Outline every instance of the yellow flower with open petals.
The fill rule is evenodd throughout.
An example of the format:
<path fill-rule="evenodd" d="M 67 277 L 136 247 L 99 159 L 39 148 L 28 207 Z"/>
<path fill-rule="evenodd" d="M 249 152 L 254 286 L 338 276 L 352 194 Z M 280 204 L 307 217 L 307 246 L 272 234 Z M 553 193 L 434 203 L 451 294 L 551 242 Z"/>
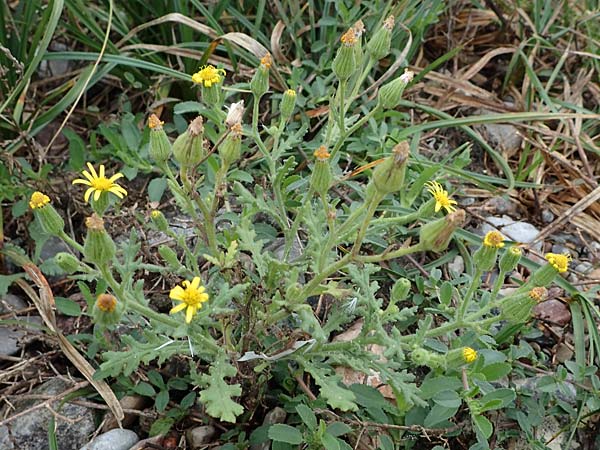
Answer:
<path fill-rule="evenodd" d="M 226 73 L 224 69 L 218 69 L 211 65 L 207 65 L 202 67 L 200 71 L 197 72 L 192 75 L 192 81 L 197 84 L 202 84 L 204 87 L 209 88 L 214 84 L 217 84 L 221 82 Z"/>
<path fill-rule="evenodd" d="M 456 209 L 455 205 L 458 203 L 455 200 L 451 199 L 447 191 L 443 189 L 440 183 L 434 181 L 430 181 L 426 183 L 428 192 L 434 197 L 436 203 L 435 206 L 435 212 L 439 212 L 442 207 L 449 213 L 453 213 Z"/>
<path fill-rule="evenodd" d="M 183 287 L 179 286 L 175 286 L 170 292 L 170 299 L 182 302 L 171 309 L 169 314 L 174 314 L 185 309 L 186 311 L 185 321 L 189 324 L 193 317 L 202 306 L 202 303 L 208 301 L 209 296 L 205 291 L 205 287 L 200 285 L 200 277 L 194 277 L 191 282 L 187 280 L 182 282 Z"/>
<path fill-rule="evenodd" d="M 559 273 L 563 273 L 567 271 L 569 263 L 572 259 L 569 254 L 561 254 L 547 253 L 544 258 L 549 262 L 551 266 L 555 268 Z"/>
<path fill-rule="evenodd" d="M 100 165 L 98 174 L 90 162 L 86 163 L 90 171 L 84 170 L 81 172 L 86 179 L 77 179 L 72 182 L 72 184 L 83 184 L 89 186 L 84 195 L 84 199 L 87 203 L 92 193 L 94 193 L 94 201 L 97 201 L 104 192 L 110 192 L 122 199 L 128 192 L 121 186 L 114 182 L 123 176 L 123 174 L 118 173 L 109 178 L 105 176 L 105 165 Z"/>

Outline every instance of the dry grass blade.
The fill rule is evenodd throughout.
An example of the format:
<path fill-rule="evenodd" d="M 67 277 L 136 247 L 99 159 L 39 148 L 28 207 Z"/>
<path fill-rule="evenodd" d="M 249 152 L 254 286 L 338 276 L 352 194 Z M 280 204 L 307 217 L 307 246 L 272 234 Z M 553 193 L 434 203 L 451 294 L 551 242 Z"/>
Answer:
<path fill-rule="evenodd" d="M 118 422 L 120 423 L 124 417 L 124 413 L 119 402 L 107 383 L 101 380 L 95 380 L 93 377 L 95 370 L 77 350 L 66 338 L 57 326 L 53 308 L 54 302 L 54 298 L 50 287 L 47 281 L 39 269 L 33 264 L 27 263 L 22 266 L 39 290 L 39 296 L 24 280 L 20 279 L 16 281 L 32 300 L 46 325 L 58 338 L 61 349 L 67 357 L 102 397 L 111 410 Z"/>
<path fill-rule="evenodd" d="M 282 52 L 280 42 L 282 34 L 285 28 L 285 23 L 280 19 L 275 26 L 271 34 L 270 43 L 273 55 L 276 61 L 280 64 L 285 65 L 289 64 L 289 62 Z"/>
<path fill-rule="evenodd" d="M 243 33 L 237 32 L 230 32 L 220 37 L 220 38 L 231 42 L 245 49 L 256 56 L 258 59 L 262 58 L 265 54 L 269 52 L 265 47 L 253 38 Z"/>
<path fill-rule="evenodd" d="M 575 219 L 576 216 L 598 200 L 600 199 L 600 185 L 571 207 L 563 211 L 560 217 L 541 231 L 533 242 L 533 243 L 537 242 L 557 230 L 560 226 L 569 221 L 574 224 L 576 224 Z M 589 231 L 593 236 L 598 232 L 598 228 Z"/>

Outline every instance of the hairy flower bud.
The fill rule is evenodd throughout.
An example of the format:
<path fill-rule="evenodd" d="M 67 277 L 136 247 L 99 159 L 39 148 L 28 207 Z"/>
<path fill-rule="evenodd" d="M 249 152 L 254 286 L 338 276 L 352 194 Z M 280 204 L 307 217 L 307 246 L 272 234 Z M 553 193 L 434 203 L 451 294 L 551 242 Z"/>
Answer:
<path fill-rule="evenodd" d="M 313 189 L 322 196 L 326 195 L 331 183 L 332 178 L 329 160 L 330 155 L 325 146 L 321 146 L 313 153 L 316 159 L 310 183 Z"/>
<path fill-rule="evenodd" d="M 158 230 L 162 232 L 166 232 L 168 230 L 169 226 L 166 218 L 162 212 L 158 210 L 153 210 L 150 214 L 151 220 Z"/>
<path fill-rule="evenodd" d="M 199 116 L 191 122 L 188 127 L 187 130 L 176 139 L 172 147 L 174 159 L 183 166 L 190 167 L 196 166 L 205 156 L 203 141 L 203 133 L 204 129 L 202 116 Z"/>
<path fill-rule="evenodd" d="M 44 232 L 51 235 L 58 235 L 64 231 L 64 221 L 57 211 L 50 203 L 50 198 L 46 195 L 40 192 L 34 192 L 30 199 L 29 205 L 37 218 Z"/>
<path fill-rule="evenodd" d="M 470 364 L 476 360 L 478 356 L 477 351 L 470 347 L 463 347 L 451 350 L 446 354 L 446 365 L 447 369 L 455 369 L 466 364 Z"/>
<path fill-rule="evenodd" d="M 506 273 L 511 272 L 516 269 L 522 255 L 522 251 L 519 247 L 513 246 L 506 250 L 500 259 L 499 264 L 500 270 Z"/>
<path fill-rule="evenodd" d="M 169 159 L 171 152 L 171 144 L 162 126 L 165 122 L 161 122 L 155 114 L 152 114 L 147 122 L 150 129 L 150 142 L 149 153 L 151 158 L 158 163 L 164 163 Z"/>
<path fill-rule="evenodd" d="M 120 320 L 121 314 L 123 309 L 117 300 L 115 296 L 105 293 L 98 296 L 94 305 L 92 316 L 93 316 L 94 322 L 104 327 L 118 324 Z"/>
<path fill-rule="evenodd" d="M 474 253 L 473 258 L 476 267 L 483 271 L 489 271 L 493 269 L 496 263 L 498 251 L 498 249 L 504 246 L 503 238 L 502 234 L 495 230 L 487 233 L 483 240 L 482 246 Z"/>
<path fill-rule="evenodd" d="M 413 73 L 409 71 L 405 71 L 405 73 L 399 77 L 384 85 L 379 89 L 378 96 L 378 102 L 381 107 L 385 109 L 393 109 L 400 103 L 404 91 L 409 81 L 412 80 Z"/>
<path fill-rule="evenodd" d="M 372 181 L 378 193 L 384 195 L 401 190 L 404 185 L 405 175 L 410 151 L 410 147 L 406 141 L 402 141 L 395 146 L 392 151 L 392 155 L 386 158 L 382 163 L 377 166 L 373 172 Z"/>
<path fill-rule="evenodd" d="M 426 350 L 422 348 L 417 348 L 411 352 L 411 360 L 417 365 L 422 366 L 426 366 L 432 368 L 437 368 L 443 366 L 445 361 L 444 355 L 439 354 Z"/>
<path fill-rule="evenodd" d="M 230 132 L 225 139 L 219 148 L 219 154 L 225 166 L 229 167 L 239 159 L 241 154 L 241 149 L 242 127 L 240 123 L 237 123 L 230 128 Z"/>
<path fill-rule="evenodd" d="M 79 260 L 73 255 L 69 253 L 64 252 L 60 252 L 55 255 L 54 259 L 57 265 L 67 274 L 72 274 L 80 270 L 81 264 Z"/>
<path fill-rule="evenodd" d="M 332 69 L 337 78 L 341 81 L 347 80 L 358 68 L 356 57 L 355 47 L 357 42 L 355 31 L 351 27 L 341 38 L 342 46 L 340 47 L 332 64 Z"/>
<path fill-rule="evenodd" d="M 532 279 L 535 286 L 548 286 L 554 279 L 558 273 L 565 273 L 568 269 L 569 262 L 571 261 L 571 256 L 567 254 L 559 254 L 549 253 L 544 256 L 548 262 L 548 263 L 536 270 L 532 275 Z"/>
<path fill-rule="evenodd" d="M 266 53 L 261 60 L 260 64 L 253 77 L 250 84 L 251 90 L 254 95 L 258 98 L 262 96 L 268 91 L 269 87 L 269 70 L 272 64 L 271 54 Z"/>
<path fill-rule="evenodd" d="M 465 211 L 461 209 L 457 209 L 443 218 L 433 221 L 421 226 L 419 237 L 419 244 L 424 251 L 428 251 L 441 252 L 447 248 L 455 230 L 464 224 L 466 217 Z"/>
<path fill-rule="evenodd" d="M 510 295 L 503 299 L 500 305 L 500 309 L 502 313 L 503 318 L 514 324 L 527 322 L 530 318 L 532 313 L 532 309 L 537 302 L 527 293 L 518 292 L 513 295 Z"/>
<path fill-rule="evenodd" d="M 394 284 L 391 290 L 391 301 L 395 303 L 403 300 L 407 297 L 411 287 L 411 282 L 406 278 L 399 278 Z"/>
<path fill-rule="evenodd" d="M 380 60 L 389 54 L 391 46 L 391 36 L 395 23 L 394 16 L 390 15 L 384 22 L 380 29 L 378 29 L 366 46 L 367 52 L 373 60 Z"/>
<path fill-rule="evenodd" d="M 293 111 L 295 107 L 297 94 L 295 90 L 289 88 L 283 95 L 280 105 L 280 112 L 282 120 L 288 120 L 292 115 Z"/>
<path fill-rule="evenodd" d="M 116 245 L 112 239 L 105 230 L 103 219 L 94 214 L 85 220 L 85 222 L 87 229 L 87 233 L 84 244 L 83 254 L 87 260 L 96 264 L 101 265 L 110 262 L 116 253 Z"/>

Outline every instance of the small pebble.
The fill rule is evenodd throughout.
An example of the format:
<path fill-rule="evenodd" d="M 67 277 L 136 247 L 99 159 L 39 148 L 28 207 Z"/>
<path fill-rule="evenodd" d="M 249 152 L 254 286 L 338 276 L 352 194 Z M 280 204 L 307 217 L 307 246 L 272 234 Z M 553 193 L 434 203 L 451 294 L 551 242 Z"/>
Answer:
<path fill-rule="evenodd" d="M 458 276 L 464 273 L 465 266 L 463 258 L 460 255 L 456 255 L 452 262 L 448 263 L 448 268 L 449 272 L 454 274 L 454 276 Z"/>
<path fill-rule="evenodd" d="M 188 443 L 193 450 L 198 449 L 204 445 L 210 443 L 212 439 L 216 433 L 216 429 L 211 425 L 202 426 L 196 427 L 188 431 L 186 435 Z"/>
<path fill-rule="evenodd" d="M 543 210 L 541 214 L 542 221 L 545 223 L 549 223 L 553 221 L 555 218 L 555 216 L 551 211 L 547 210 Z"/>
<path fill-rule="evenodd" d="M 125 429 L 114 429 L 99 435 L 93 440 L 80 449 L 82 450 L 128 450 L 138 442 L 139 438 L 135 432 Z"/>

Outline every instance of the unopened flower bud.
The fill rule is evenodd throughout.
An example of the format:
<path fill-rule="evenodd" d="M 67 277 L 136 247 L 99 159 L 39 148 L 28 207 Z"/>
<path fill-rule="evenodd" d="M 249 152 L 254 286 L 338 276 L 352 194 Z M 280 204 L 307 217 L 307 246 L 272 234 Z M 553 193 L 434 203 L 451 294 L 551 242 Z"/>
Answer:
<path fill-rule="evenodd" d="M 253 77 L 250 84 L 251 90 L 254 95 L 258 98 L 262 97 L 269 89 L 269 70 L 271 66 L 272 62 L 271 55 L 268 53 L 261 59 L 260 64 Z"/>
<path fill-rule="evenodd" d="M 426 366 L 430 368 L 437 368 L 443 366 L 445 361 L 444 355 L 439 354 L 426 350 L 422 348 L 417 348 L 411 352 L 411 360 L 417 365 L 422 366 Z"/>
<path fill-rule="evenodd" d="M 390 15 L 384 22 L 381 28 L 378 30 L 367 44 L 366 49 L 368 53 L 373 60 L 380 60 L 389 54 L 391 45 L 391 36 L 395 23 L 394 16 Z"/>
<path fill-rule="evenodd" d="M 465 211 L 461 209 L 457 209 L 443 218 L 427 223 L 420 228 L 419 243 L 423 251 L 428 251 L 441 252 L 447 248 L 455 230 L 464 224 L 466 217 Z"/>
<path fill-rule="evenodd" d="M 355 32 L 351 27 L 341 38 L 342 45 L 340 47 L 332 64 L 332 69 L 337 78 L 342 81 L 347 80 L 357 69 L 357 64 L 355 48 L 357 41 Z"/>
<path fill-rule="evenodd" d="M 153 113 L 148 120 L 148 125 L 151 130 L 150 133 L 150 144 L 149 153 L 151 158 L 158 163 L 164 163 L 169 159 L 171 152 L 171 144 L 162 126 L 165 122 L 160 121 L 158 117 Z"/>
<path fill-rule="evenodd" d="M 405 176 L 410 150 L 409 144 L 405 141 L 402 141 L 393 148 L 392 155 L 386 158 L 382 163 L 377 166 L 373 172 L 372 180 L 377 191 L 382 195 L 398 191 L 402 189 L 404 185 Z"/>
<path fill-rule="evenodd" d="M 522 252 L 520 248 L 516 246 L 513 246 L 506 250 L 500 259 L 499 264 L 499 269 L 506 273 L 511 272 L 516 269 L 522 255 Z"/>
<path fill-rule="evenodd" d="M 230 132 L 219 148 L 219 154 L 225 166 L 229 167 L 239 159 L 241 154 L 241 149 L 242 127 L 240 123 L 237 123 L 230 128 Z"/>
<path fill-rule="evenodd" d="M 171 270 L 175 271 L 179 270 L 182 266 L 175 251 L 170 247 L 164 244 L 163 244 L 158 247 L 158 252 L 163 259 L 167 264 Z"/>
<path fill-rule="evenodd" d="M 487 233 L 484 238 L 482 245 L 475 253 L 472 257 L 476 267 L 483 271 L 489 271 L 493 269 L 496 263 L 498 251 L 498 249 L 504 247 L 504 239 L 501 233 L 495 230 Z"/>
<path fill-rule="evenodd" d="M 549 253 L 544 256 L 548 262 L 548 263 L 536 270 L 532 276 L 533 282 L 535 286 L 548 286 L 554 279 L 558 273 L 565 273 L 568 269 L 569 262 L 571 261 L 571 256 L 567 254 L 559 254 Z"/>
<path fill-rule="evenodd" d="M 282 120 L 288 120 L 292 115 L 293 111 L 295 107 L 297 94 L 295 90 L 289 88 L 283 95 L 280 105 L 280 112 Z"/>
<path fill-rule="evenodd" d="M 502 313 L 502 317 L 512 323 L 523 323 L 528 321 L 531 316 L 533 307 L 537 302 L 527 293 L 518 292 L 513 295 L 510 295 L 503 299 L 500 305 L 500 309 Z"/>
<path fill-rule="evenodd" d="M 152 223 L 155 225 L 158 230 L 162 232 L 166 232 L 168 230 L 169 226 L 166 218 L 162 212 L 158 210 L 153 210 L 150 214 Z"/>
<path fill-rule="evenodd" d="M 50 198 L 46 195 L 40 192 L 34 192 L 30 199 L 29 205 L 37 218 L 44 232 L 51 235 L 59 235 L 64 229 L 64 221 L 57 211 L 50 203 Z"/>
<path fill-rule="evenodd" d="M 325 146 L 321 146 L 313 153 L 316 159 L 311 179 L 311 185 L 314 190 L 322 196 L 326 195 L 331 183 L 332 178 L 329 160 L 330 155 Z"/>
<path fill-rule="evenodd" d="M 72 274 L 80 270 L 81 264 L 79 260 L 73 255 L 69 253 L 63 252 L 58 252 L 54 258 L 57 265 L 67 274 Z"/>
<path fill-rule="evenodd" d="M 402 301 L 407 297 L 411 287 L 411 282 L 406 278 L 399 278 L 394 284 L 391 290 L 391 301 L 394 303 Z"/>
<path fill-rule="evenodd" d="M 402 98 L 403 93 L 407 85 L 406 79 L 403 75 L 399 77 L 384 85 L 379 89 L 378 96 L 378 103 L 382 108 L 387 109 L 392 109 L 396 107 L 400 102 Z"/>
<path fill-rule="evenodd" d="M 188 127 L 187 130 L 176 139 L 172 147 L 174 159 L 183 166 L 190 167 L 194 167 L 205 157 L 205 153 L 203 143 L 203 120 L 201 116 L 199 116 L 191 122 Z"/>
<path fill-rule="evenodd" d="M 112 239 L 105 230 L 103 219 L 94 213 L 93 215 L 85 219 L 85 224 L 87 228 L 87 233 L 84 244 L 83 254 L 87 260 L 96 264 L 101 265 L 107 263 L 112 260 L 116 252 L 116 245 Z"/>

